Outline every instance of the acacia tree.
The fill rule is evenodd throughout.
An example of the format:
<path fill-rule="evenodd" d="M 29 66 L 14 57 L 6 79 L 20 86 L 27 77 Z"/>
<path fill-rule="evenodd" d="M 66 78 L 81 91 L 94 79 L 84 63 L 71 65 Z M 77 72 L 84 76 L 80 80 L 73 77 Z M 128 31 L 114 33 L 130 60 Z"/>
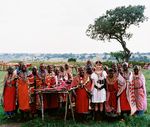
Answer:
<path fill-rule="evenodd" d="M 148 18 L 144 16 L 144 12 L 145 6 L 137 5 L 139 6 L 131 6 L 131 5 L 127 7 L 124 6 L 115 8 L 114 10 L 107 10 L 105 15 L 103 15 L 96 19 L 93 25 L 91 24 L 89 25 L 87 30 L 86 31 L 87 36 L 88 36 L 93 39 L 97 40 L 101 40 L 103 41 L 107 40 L 109 41 L 113 39 L 117 40 L 122 46 L 125 56 L 125 61 L 128 61 L 131 55 L 131 51 L 127 48 L 126 43 L 126 41 L 130 39 L 132 37 L 132 33 L 127 32 L 127 29 L 132 25 L 139 26 L 140 21 L 141 22 L 143 22 Z"/>

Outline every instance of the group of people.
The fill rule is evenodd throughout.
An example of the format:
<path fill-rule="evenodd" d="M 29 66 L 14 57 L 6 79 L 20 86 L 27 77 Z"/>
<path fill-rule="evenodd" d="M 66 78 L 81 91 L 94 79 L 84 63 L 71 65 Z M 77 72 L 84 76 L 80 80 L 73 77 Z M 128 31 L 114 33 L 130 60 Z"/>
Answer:
<path fill-rule="evenodd" d="M 19 110 L 23 119 L 28 118 L 30 116 L 34 117 L 34 114 L 38 112 L 40 108 L 40 104 L 39 97 L 36 93 L 36 89 L 42 89 L 49 88 L 66 83 L 70 84 L 72 80 L 72 75 L 71 70 L 68 64 L 65 64 L 65 66 L 55 67 L 51 65 L 46 66 L 45 64 L 41 63 L 39 69 L 35 66 L 30 68 L 30 69 L 22 62 L 20 62 L 18 66 L 16 68 L 10 67 L 8 67 L 6 76 L 5 77 L 3 82 L 4 86 L 2 97 L 2 101 L 4 110 L 8 118 L 9 118 L 13 117 L 15 113 Z M 58 108 L 59 106 L 59 99 L 57 95 L 46 95 L 45 93 L 44 98 L 44 108 L 45 110 L 49 109 Z"/>
<path fill-rule="evenodd" d="M 88 106 L 90 105 L 92 110 L 93 119 L 97 119 L 97 117 L 102 117 L 102 118 L 106 115 L 111 117 L 115 117 L 120 116 L 123 118 L 125 114 L 128 115 L 143 115 L 147 108 L 147 99 L 145 84 L 145 78 L 141 71 L 140 70 L 140 66 L 134 66 L 133 71 L 129 70 L 127 61 L 122 64 L 113 64 L 111 68 L 107 68 L 107 66 L 103 66 L 101 61 L 96 61 L 94 65 L 94 66 L 88 61 L 84 71 L 80 68 L 79 71 L 78 79 L 76 82 L 76 78 L 73 79 L 72 86 L 79 86 L 75 90 L 77 95 L 76 96 L 76 111 L 80 114 L 85 114 L 89 112 L 89 110 Z M 89 93 L 91 93 L 90 97 L 90 101 L 89 98 Z M 84 72 L 85 74 L 82 73 Z"/>
<path fill-rule="evenodd" d="M 77 67 L 77 73 L 74 77 L 72 73 L 72 69 L 67 63 L 63 66 L 55 67 L 52 65 L 47 65 L 41 63 L 39 68 L 33 66 L 30 71 L 29 71 L 24 63 L 20 63 L 18 67 L 15 70 L 11 67 L 8 68 L 8 72 L 4 79 L 3 102 L 4 111 L 8 117 L 12 117 L 18 109 L 21 113 L 23 118 L 28 117 L 30 113 L 32 117 L 33 115 L 39 111 L 40 107 L 39 97 L 36 93 L 36 89 L 42 89 L 55 87 L 67 84 L 67 88 L 71 93 L 72 97 L 71 98 L 73 103 L 75 103 L 75 113 L 80 116 L 85 116 L 91 111 L 93 120 L 99 117 L 103 117 L 106 115 L 111 117 L 122 116 L 125 114 L 130 115 L 142 115 L 146 110 L 147 106 L 145 82 L 145 78 L 140 70 L 140 66 L 135 65 L 132 72 L 128 68 L 128 63 L 123 63 L 120 67 L 114 64 L 109 68 L 103 66 L 101 61 L 97 61 L 93 64 L 91 61 L 87 61 L 84 67 Z M 44 100 L 44 110 L 51 110 L 60 108 L 60 103 L 66 102 L 66 98 L 64 94 L 44 94 L 43 98 Z"/>

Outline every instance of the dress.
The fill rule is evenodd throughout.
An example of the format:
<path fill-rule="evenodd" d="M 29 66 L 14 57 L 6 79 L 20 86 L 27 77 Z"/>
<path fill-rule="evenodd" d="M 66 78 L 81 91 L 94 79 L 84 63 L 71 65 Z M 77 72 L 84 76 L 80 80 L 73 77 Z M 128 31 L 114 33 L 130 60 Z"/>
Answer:
<path fill-rule="evenodd" d="M 40 107 L 39 95 L 35 93 L 35 90 L 39 88 L 41 86 L 42 82 L 39 77 L 40 76 L 31 74 L 30 76 L 29 74 L 29 78 L 28 76 L 30 86 L 29 87 L 30 102 L 30 105 L 31 113 L 35 113 L 37 108 L 38 110 Z"/>
<path fill-rule="evenodd" d="M 106 111 L 108 112 L 112 112 L 112 110 L 115 114 L 117 111 L 117 95 L 118 87 L 118 83 L 117 79 L 115 79 L 111 81 L 110 82 L 109 78 L 106 79 L 107 88 L 107 92 L 106 96 L 107 94 L 106 105 Z"/>
<path fill-rule="evenodd" d="M 145 79 L 143 74 L 139 74 L 141 75 L 135 75 L 133 76 L 133 80 L 134 90 L 136 103 L 137 111 L 146 110 L 146 104 L 145 106 L 146 101 L 145 103 L 146 97 L 146 93 L 144 88 L 145 86 Z"/>
<path fill-rule="evenodd" d="M 29 101 L 30 103 L 29 90 L 29 82 L 26 71 L 25 73 L 21 72 L 20 73 L 19 76 L 20 74 L 18 81 L 17 79 L 18 89 L 18 99 L 19 109 L 23 111 L 29 111 L 30 110 L 30 106 Z"/>
<path fill-rule="evenodd" d="M 16 81 L 14 79 L 10 78 L 6 78 L 4 89 L 3 95 L 4 101 L 4 111 L 7 112 L 11 112 L 15 110 L 16 108 Z"/>
<path fill-rule="evenodd" d="M 99 88 L 103 87 L 105 85 L 105 83 L 106 75 L 107 75 L 105 71 L 102 71 L 101 74 L 97 74 L 94 72 L 92 73 L 91 78 L 92 79 L 94 83 L 94 87 L 92 91 L 92 96 L 93 94 L 92 99 L 92 103 L 102 103 L 106 101 L 106 90 L 103 88 L 100 90 Z M 101 80 L 101 83 L 98 83 L 98 80 Z"/>
<path fill-rule="evenodd" d="M 75 89 L 76 96 L 75 101 L 75 111 L 78 113 L 88 113 L 89 109 L 89 98 L 88 94 L 90 93 L 87 93 L 91 91 L 92 83 L 89 77 L 88 76 L 84 76 L 84 78 L 82 78 L 78 76 L 76 76 L 73 80 L 71 85 L 73 86 L 71 87 L 77 87 L 77 89 Z"/>
<path fill-rule="evenodd" d="M 121 111 L 130 112 L 131 116 L 132 115 L 136 112 L 136 106 L 135 97 L 134 90 L 134 86 L 132 82 L 133 76 L 132 72 L 123 72 L 123 76 L 120 75 L 119 77 L 122 77 L 124 81 L 124 83 L 121 83 L 121 81 L 118 85 L 118 94 L 117 92 L 118 100 L 118 114 Z"/>

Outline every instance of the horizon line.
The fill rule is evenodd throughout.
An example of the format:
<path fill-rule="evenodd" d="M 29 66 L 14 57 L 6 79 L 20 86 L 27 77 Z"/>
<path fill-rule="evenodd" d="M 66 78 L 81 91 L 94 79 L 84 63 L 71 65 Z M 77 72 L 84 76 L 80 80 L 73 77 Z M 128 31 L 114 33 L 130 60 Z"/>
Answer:
<path fill-rule="evenodd" d="M 99 54 L 110 53 L 112 52 L 79 52 L 81 53 L 67 52 L 60 53 L 52 52 L 54 53 L 46 52 L 42 53 L 44 52 L 0 52 L 0 54 Z M 131 52 L 134 53 L 150 53 L 150 51 L 148 52 Z M 115 51 L 118 52 L 120 51 Z"/>

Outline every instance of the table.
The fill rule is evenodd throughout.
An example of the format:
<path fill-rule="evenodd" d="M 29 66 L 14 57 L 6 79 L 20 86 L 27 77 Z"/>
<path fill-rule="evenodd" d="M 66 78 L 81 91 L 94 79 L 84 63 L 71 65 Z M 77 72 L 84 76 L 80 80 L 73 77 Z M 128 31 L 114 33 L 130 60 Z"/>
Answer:
<path fill-rule="evenodd" d="M 71 100 L 71 91 L 64 90 L 60 90 L 48 89 L 37 89 L 36 92 L 38 95 L 39 93 L 41 105 L 42 119 L 43 121 L 44 119 L 44 107 L 43 98 L 43 94 L 66 94 L 66 100 L 65 111 L 64 122 L 66 123 L 67 114 L 68 112 L 68 104 L 70 104 L 70 107 L 73 120 L 75 123 L 75 120 L 73 108 Z"/>

